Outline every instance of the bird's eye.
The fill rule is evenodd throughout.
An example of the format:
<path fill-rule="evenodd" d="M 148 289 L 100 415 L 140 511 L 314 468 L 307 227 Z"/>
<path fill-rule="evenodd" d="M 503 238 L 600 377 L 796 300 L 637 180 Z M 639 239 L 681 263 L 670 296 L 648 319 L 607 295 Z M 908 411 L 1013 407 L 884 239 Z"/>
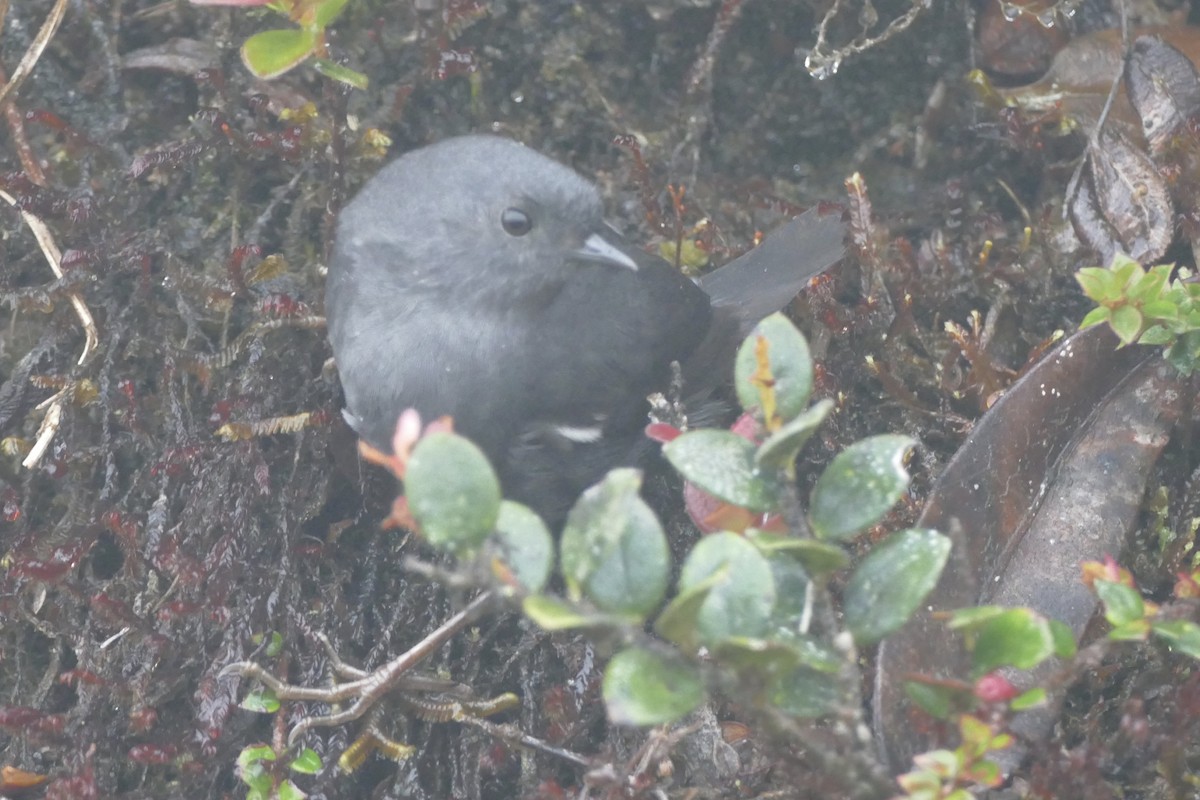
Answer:
<path fill-rule="evenodd" d="M 523 236 L 530 232 L 533 226 L 533 222 L 529 215 L 524 211 L 518 208 L 510 207 L 502 212 L 501 219 L 502 226 L 507 233 L 513 236 L 518 237 Z"/>

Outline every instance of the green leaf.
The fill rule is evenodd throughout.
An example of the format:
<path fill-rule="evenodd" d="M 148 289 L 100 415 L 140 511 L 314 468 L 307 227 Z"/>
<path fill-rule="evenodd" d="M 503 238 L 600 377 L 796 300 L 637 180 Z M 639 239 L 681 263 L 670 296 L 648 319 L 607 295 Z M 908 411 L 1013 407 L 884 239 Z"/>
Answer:
<path fill-rule="evenodd" d="M 1044 706 L 1047 701 L 1047 690 L 1043 687 L 1036 687 L 1021 694 L 1012 700 L 1009 707 L 1014 711 L 1019 711 Z"/>
<path fill-rule="evenodd" d="M 1146 302 L 1157 299 L 1166 288 L 1169 277 L 1169 268 L 1165 274 L 1161 267 L 1155 267 L 1140 276 L 1136 276 L 1126 290 L 1125 295 L 1129 301 L 1142 305 Z"/>
<path fill-rule="evenodd" d="M 369 78 L 364 74 L 323 58 L 314 58 L 313 66 L 320 74 L 356 89 L 365 90 L 369 88 Z"/>
<path fill-rule="evenodd" d="M 730 568 L 726 567 L 711 574 L 704 580 L 686 589 L 681 589 L 661 613 L 655 622 L 654 629 L 660 636 L 686 650 L 694 650 L 699 646 L 697 626 L 697 621 L 705 600 L 712 589 L 727 579 Z"/>
<path fill-rule="evenodd" d="M 1111 311 L 1107 306 L 1098 306 L 1090 311 L 1081 322 L 1079 326 L 1082 329 L 1106 322 L 1110 319 Z"/>
<path fill-rule="evenodd" d="M 1161 346 L 1166 345 L 1174 341 L 1175 335 L 1162 325 L 1152 325 L 1145 330 L 1139 338 L 1139 343 L 1144 345 L 1155 346 Z"/>
<path fill-rule="evenodd" d="M 831 543 L 750 529 L 745 536 L 769 557 L 778 554 L 785 554 L 797 560 L 810 575 L 825 575 L 844 568 L 849 562 L 849 556 L 841 546 Z"/>
<path fill-rule="evenodd" d="M 601 483 L 589 488 L 576 502 L 568 516 L 560 542 L 560 560 L 569 595 L 577 602 L 582 596 L 582 586 L 600 563 L 619 547 L 631 514 L 630 508 L 640 486 L 640 478 L 634 470 L 621 469 L 610 472 Z"/>
<path fill-rule="evenodd" d="M 1172 649 L 1196 659 L 1200 659 L 1200 626 L 1189 620 L 1180 619 L 1155 622 L 1151 626 L 1153 633 L 1167 640 Z"/>
<path fill-rule="evenodd" d="M 1096 267 L 1078 269 L 1074 276 L 1083 290 L 1085 295 L 1094 301 L 1099 302 L 1112 298 L 1113 275 L 1108 269 Z"/>
<path fill-rule="evenodd" d="M 277 757 L 273 748 L 268 745 L 253 745 L 245 747 L 241 750 L 236 760 L 236 764 L 239 769 L 245 769 L 261 762 L 274 762 Z"/>
<path fill-rule="evenodd" d="M 1175 321 L 1180 319 L 1179 306 L 1175 303 L 1168 300 L 1151 300 L 1146 302 L 1140 307 L 1143 314 L 1147 319 L 1168 320 Z"/>
<path fill-rule="evenodd" d="M 289 780 L 285 780 L 279 785 L 277 795 L 278 800 L 305 800 L 307 794 L 302 791 Z"/>
<path fill-rule="evenodd" d="M 563 532 L 560 546 L 563 571 L 572 600 L 585 595 L 603 611 L 630 617 L 642 618 L 658 606 L 666 592 L 670 573 L 669 547 L 658 519 L 638 494 L 641 483 L 640 472 L 630 469 L 612 470 L 599 484 L 588 489 L 572 509 Z"/>
<path fill-rule="evenodd" d="M 773 638 L 778 641 L 785 641 L 796 653 L 801 664 L 809 669 L 830 674 L 837 674 L 846 659 L 834 649 L 832 645 L 813 636 L 794 632 L 786 634 L 781 632 L 775 634 Z"/>
<path fill-rule="evenodd" d="M 796 649 L 787 643 L 763 638 L 737 637 L 727 639 L 714 646 L 711 652 L 718 663 L 725 667 L 734 669 L 743 683 L 747 680 L 749 671 L 761 676 L 772 676 L 791 672 L 800 664 L 800 656 Z"/>
<path fill-rule="evenodd" d="M 687 432 L 665 445 L 662 450 L 670 462 L 684 478 L 720 500 L 757 512 L 766 512 L 774 509 L 777 501 L 775 485 L 758 472 L 755 462 L 755 445 L 730 431 L 702 429 Z"/>
<path fill-rule="evenodd" d="M 522 600 L 522 610 L 525 615 L 545 630 L 552 631 L 605 626 L 617 622 L 613 617 L 604 615 L 587 615 L 557 599 L 542 595 L 530 595 Z"/>
<path fill-rule="evenodd" d="M 261 79 L 270 79 L 280 76 L 300 64 L 312 54 L 317 43 L 317 36 L 311 31 L 299 28 L 269 30 L 258 33 L 248 38 L 244 43 L 241 49 L 242 60 L 249 71 Z"/>
<path fill-rule="evenodd" d="M 1055 640 L 1047 620 L 1029 608 L 1014 608 L 1006 610 L 987 621 L 977 630 L 973 650 L 973 667 L 975 674 L 983 674 L 1003 666 L 1012 666 L 1021 669 L 1029 669 L 1055 655 Z"/>
<path fill-rule="evenodd" d="M 605 670 L 602 686 L 602 692 L 611 722 L 621 725 L 650 726 L 672 722 L 688 714 L 704 700 L 704 689 L 695 667 L 682 659 L 670 659 L 648 650 L 635 648 L 622 651 L 615 655 Z"/>
<path fill-rule="evenodd" d="M 781 627 L 768 638 L 732 637 L 713 646 L 711 652 L 721 666 L 734 668 L 741 684 L 752 682 L 756 685 L 764 679 L 769 681 L 800 669 L 836 676 L 843 661 L 831 647 L 814 637 Z"/>
<path fill-rule="evenodd" d="M 700 642 L 711 645 L 732 637 L 758 637 L 766 632 L 776 601 L 776 592 L 771 567 L 760 551 L 752 544 L 736 534 L 726 532 L 709 535 L 701 539 L 689 554 L 682 568 L 679 580 L 680 591 L 685 592 L 707 582 L 713 574 L 724 573 L 724 578 L 710 589 L 696 618 L 697 635 Z"/>
<path fill-rule="evenodd" d="M 273 776 L 265 772 L 260 765 L 256 765 L 249 774 L 244 774 L 239 777 L 247 784 L 246 800 L 276 800 L 274 790 L 274 781 Z"/>
<path fill-rule="evenodd" d="M 1181 335 L 1178 340 L 1171 345 L 1166 354 L 1167 359 L 1183 376 L 1189 376 L 1193 373 L 1200 358 L 1200 332 L 1193 330 Z M 1200 326 L 1198 321 L 1196 325 Z"/>
<path fill-rule="evenodd" d="M 313 748 L 304 748 L 298 756 L 289 763 L 289 768 L 294 771 L 304 774 L 317 774 L 322 770 L 323 766 L 322 759 Z"/>
<path fill-rule="evenodd" d="M 501 502 L 495 530 L 490 542 L 494 558 L 504 564 L 525 592 L 536 593 L 542 590 L 549 578 L 553 567 L 555 552 L 552 536 L 540 517 L 526 506 L 507 500 Z"/>
<path fill-rule="evenodd" d="M 895 533 L 871 551 L 851 576 L 844 592 L 844 609 L 845 623 L 859 645 L 872 644 L 902 626 L 934 588 L 948 559 L 952 544 L 949 538 L 931 529 L 910 529 Z"/>
<path fill-rule="evenodd" d="M 735 359 L 735 385 L 737 396 L 743 408 L 748 411 L 761 406 L 760 390 L 751 380 L 758 367 L 755 351 L 759 336 L 764 337 L 768 345 L 767 358 L 773 382 L 777 415 L 786 422 L 798 417 L 806 408 L 811 394 L 813 377 L 812 360 L 806 340 L 796 327 L 781 313 L 775 313 L 763 319 L 741 345 Z"/>
<path fill-rule="evenodd" d="M 1111 327 L 1123 344 L 1129 344 L 1135 341 L 1142 328 L 1143 320 L 1142 314 L 1136 307 L 1129 305 L 1121 305 L 1112 310 L 1110 321 Z"/>
<path fill-rule="evenodd" d="M 1051 619 L 1048 623 L 1052 639 L 1054 643 L 1054 654 L 1058 657 L 1064 659 L 1074 658 L 1078 648 L 1074 634 L 1070 627 L 1059 620 Z"/>
<path fill-rule="evenodd" d="M 409 509 L 427 540 L 434 546 L 459 553 L 476 549 L 494 529 L 499 515 L 501 495 L 500 484 L 485 455 L 474 443 L 454 433 L 437 432 L 423 437 L 413 449 L 404 478 L 404 487 Z"/>
<path fill-rule="evenodd" d="M 768 687 L 768 694 L 771 706 L 796 717 L 810 719 L 823 716 L 835 710 L 839 705 L 841 699 L 836 675 L 803 667 L 777 675 Z"/>
<path fill-rule="evenodd" d="M 783 426 L 760 445 L 755 455 L 755 462 L 760 468 L 773 469 L 790 468 L 799 452 L 835 406 L 832 400 L 824 399 L 815 404 Z"/>
<path fill-rule="evenodd" d="M 246 710 L 257 713 L 275 713 L 280 707 L 279 701 L 272 690 L 260 686 L 250 691 L 239 705 Z"/>
<path fill-rule="evenodd" d="M 1117 641 L 1144 641 L 1149 635 L 1151 630 L 1150 623 L 1147 619 L 1136 619 L 1121 625 L 1114 626 L 1108 635 L 1108 638 Z"/>
<path fill-rule="evenodd" d="M 987 605 L 987 606 L 970 607 L 953 611 L 947 623 L 947 627 L 951 630 L 960 630 L 967 631 L 980 628 L 985 623 L 1005 613 L 1008 609 L 1002 606 Z"/>
<path fill-rule="evenodd" d="M 1116 582 L 1098 579 L 1093 584 L 1093 588 L 1104 607 L 1105 617 L 1110 624 L 1116 627 L 1145 617 L 1145 607 L 1143 599 L 1136 589 Z"/>
<path fill-rule="evenodd" d="M 267 646 L 263 652 L 268 658 L 273 658 L 279 655 L 283 648 L 283 635 L 277 631 L 271 631 L 269 634 L 269 640 Z M 267 637 L 263 634 L 256 634 L 250 639 L 256 647 L 267 641 Z"/>
<path fill-rule="evenodd" d="M 1142 275 L 1144 271 L 1140 264 L 1123 253 L 1117 253 L 1109 267 L 1113 275 L 1114 288 L 1124 297 L 1125 288 L 1134 280 Z"/>
<path fill-rule="evenodd" d="M 928 683 L 921 681 L 905 681 L 904 692 L 912 702 L 928 714 L 938 719 L 947 719 L 970 702 L 970 693 L 964 689 L 938 683 Z"/>
<path fill-rule="evenodd" d="M 776 602 L 771 615 L 771 627 L 780 630 L 797 631 L 806 630 L 812 614 L 813 593 L 809 576 L 800 562 L 789 555 L 775 554 L 767 556 L 775 586 Z"/>
<path fill-rule="evenodd" d="M 818 538 L 829 540 L 845 539 L 880 521 L 908 487 L 909 476 L 903 465 L 904 456 L 916 441 L 908 436 L 889 434 L 870 437 L 852 445 L 836 457 L 818 479 L 811 496 L 809 515 L 813 529 Z"/>
<path fill-rule="evenodd" d="M 335 20 L 342 12 L 348 1 L 349 0 L 322 0 L 315 5 L 314 25 L 317 30 L 323 30 Z"/>
<path fill-rule="evenodd" d="M 963 748 L 968 754 L 977 758 L 985 754 L 992 739 L 991 728 L 989 724 L 971 715 L 963 715 L 959 720 L 960 733 L 963 740 Z"/>

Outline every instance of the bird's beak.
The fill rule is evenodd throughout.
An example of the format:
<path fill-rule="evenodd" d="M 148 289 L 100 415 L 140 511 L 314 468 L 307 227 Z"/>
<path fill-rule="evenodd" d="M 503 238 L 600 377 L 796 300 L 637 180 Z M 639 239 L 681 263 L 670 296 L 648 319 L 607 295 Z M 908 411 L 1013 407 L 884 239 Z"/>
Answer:
<path fill-rule="evenodd" d="M 584 261 L 601 263 L 637 271 L 639 267 L 637 262 L 626 250 L 627 245 L 615 232 L 607 235 L 598 232 L 590 234 L 584 241 L 582 246 L 571 252 L 575 259 Z"/>

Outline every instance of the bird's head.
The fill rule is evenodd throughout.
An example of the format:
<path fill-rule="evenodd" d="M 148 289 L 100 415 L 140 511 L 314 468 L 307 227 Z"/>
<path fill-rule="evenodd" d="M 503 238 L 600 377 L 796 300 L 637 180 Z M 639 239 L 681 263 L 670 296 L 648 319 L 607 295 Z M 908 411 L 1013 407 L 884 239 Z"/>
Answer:
<path fill-rule="evenodd" d="M 485 135 L 457 137 L 411 152 L 386 167 L 341 213 L 335 263 L 342 270 L 356 272 L 355 283 L 384 293 L 444 295 L 449 292 L 466 307 L 475 299 L 515 305 L 555 290 L 583 263 L 602 263 L 616 269 L 637 269 L 636 254 L 604 223 L 602 203 L 596 188 L 570 169 L 511 140 Z"/>

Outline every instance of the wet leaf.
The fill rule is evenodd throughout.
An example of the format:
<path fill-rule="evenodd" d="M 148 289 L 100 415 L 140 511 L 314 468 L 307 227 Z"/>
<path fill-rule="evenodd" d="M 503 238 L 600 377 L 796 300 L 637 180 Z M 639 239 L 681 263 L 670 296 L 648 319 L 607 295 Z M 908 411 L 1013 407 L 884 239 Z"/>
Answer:
<path fill-rule="evenodd" d="M 1041 663 L 1055 654 L 1055 640 L 1048 620 L 1028 608 L 1011 608 L 1003 611 L 984 622 L 975 633 L 973 675 L 983 675 L 999 667 L 1010 666 L 1020 669 L 1029 669 Z"/>
<path fill-rule="evenodd" d="M 1200 659 L 1200 626 L 1189 620 L 1154 621 L 1151 626 L 1153 633 L 1167 640 L 1173 649 L 1195 659 Z"/>
<path fill-rule="evenodd" d="M 756 448 L 752 443 L 732 432 L 710 429 L 703 429 L 686 432 L 663 447 L 664 454 L 685 479 L 717 498 L 752 511 L 763 512 L 772 510 L 776 503 L 776 489 L 765 475 L 759 474 L 754 459 Z"/>
<path fill-rule="evenodd" d="M 308 796 L 290 781 L 284 780 L 276 789 L 278 800 L 305 800 Z"/>
<path fill-rule="evenodd" d="M 1015 711 L 1039 707 L 1046 704 L 1047 700 L 1047 692 L 1043 687 L 1038 687 L 1023 693 L 1011 701 L 1010 707 Z"/>
<path fill-rule="evenodd" d="M 312 65 L 318 72 L 327 77 L 357 89 L 364 90 L 369 89 L 369 78 L 364 74 L 323 58 L 315 58 Z"/>
<path fill-rule="evenodd" d="M 492 541 L 494 557 L 507 568 L 508 572 L 521 586 L 524 591 L 531 593 L 539 592 L 545 585 L 553 568 L 555 550 L 551 534 L 539 516 L 526 506 L 510 501 L 502 501 Z"/>
<path fill-rule="evenodd" d="M 1125 74 L 1126 87 L 1131 101 L 1141 120 L 1144 133 L 1152 153 L 1159 153 L 1165 150 L 1173 138 L 1185 133 L 1188 122 L 1200 113 L 1200 75 L 1191 61 L 1181 52 L 1158 36 L 1139 36 L 1133 43 Z"/>
<path fill-rule="evenodd" d="M 659 654 L 643 649 L 627 649 L 614 656 L 605 669 L 602 692 L 610 720 L 618 725 L 650 726 L 668 723 L 677 720 L 693 710 L 704 700 L 704 689 L 695 667 L 682 659 L 669 659 Z"/>
<path fill-rule="evenodd" d="M 242 60 L 248 70 L 258 78 L 271 79 L 286 73 L 301 63 L 312 54 L 317 44 L 317 37 L 314 32 L 300 28 L 288 28 L 263 31 L 252 36 L 245 41 L 241 49 Z"/>
<path fill-rule="evenodd" d="M 819 477 L 811 495 L 809 514 L 814 533 L 821 539 L 838 540 L 848 538 L 880 521 L 908 487 L 909 477 L 903 463 L 905 455 L 916 442 L 909 436 L 886 434 L 867 438 L 854 444 L 838 455 Z"/>
<path fill-rule="evenodd" d="M 604 612 L 641 618 L 657 607 L 665 594 L 670 570 L 669 548 L 658 519 L 638 494 L 641 484 L 640 472 L 630 469 L 618 469 L 610 472 L 601 483 L 587 490 L 570 512 L 561 540 L 561 559 L 568 590 L 573 599 L 585 596 Z"/>
<path fill-rule="evenodd" d="M 311 748 L 304 748 L 298 756 L 289 763 L 289 769 L 304 774 L 317 774 L 322 770 L 323 766 L 322 760 L 318 754 Z"/>
<path fill-rule="evenodd" d="M 757 548 L 740 536 L 730 533 L 718 533 L 703 538 L 690 552 L 682 568 L 679 580 L 680 591 L 685 592 L 708 582 L 711 576 L 721 573 L 725 578 L 709 589 L 696 618 L 697 637 L 700 642 L 710 645 L 732 637 L 757 637 L 765 633 L 776 603 L 776 594 L 772 570 L 767 560 Z"/>
<path fill-rule="evenodd" d="M 842 547 L 836 544 L 809 539 L 805 539 L 773 533 L 752 530 L 747 532 L 747 537 L 770 558 L 777 554 L 785 554 L 799 562 L 809 574 L 820 575 L 834 572 L 846 566 L 849 562 L 849 556 Z"/>
<path fill-rule="evenodd" d="M 556 598 L 543 595 L 532 595 L 522 600 L 522 612 L 545 630 L 554 631 L 607 625 L 614 621 L 611 617 L 599 615 L 586 615 Z"/>
<path fill-rule="evenodd" d="M 776 313 L 762 319 L 739 348 L 735 363 L 735 387 L 739 401 L 746 411 L 762 407 L 760 387 L 753 380 L 759 368 L 756 352 L 759 336 L 764 339 L 767 346 L 767 359 L 775 397 L 776 414 L 785 422 L 792 420 L 805 411 L 812 389 L 813 372 L 812 361 L 807 342 L 792 322 L 782 314 Z"/>
<path fill-rule="evenodd" d="M 1100 133 L 1097 147 L 1089 148 L 1087 168 L 1070 205 L 1070 216 L 1076 232 L 1087 245 L 1097 251 L 1106 264 L 1122 251 L 1140 263 L 1152 263 L 1165 253 L 1174 235 L 1174 209 L 1166 184 L 1148 155 L 1119 134 L 1106 129 Z"/>
<path fill-rule="evenodd" d="M 501 495 L 500 484 L 486 457 L 478 447 L 463 437 L 448 432 L 436 432 L 423 437 L 413 449 L 404 478 L 404 488 L 409 510 L 430 543 L 458 553 L 477 548 L 493 530 L 499 514 Z"/>
<path fill-rule="evenodd" d="M 245 748 L 240 752 L 236 760 L 237 766 L 243 769 L 263 761 L 271 762 L 275 761 L 277 757 L 273 748 L 268 745 L 253 745 Z"/>
<path fill-rule="evenodd" d="M 752 674 L 771 675 L 789 672 L 799 664 L 800 659 L 798 651 L 787 643 L 771 639 L 744 637 L 733 637 L 713 646 L 712 652 L 718 662 L 735 670 L 744 678 Z"/>
<path fill-rule="evenodd" d="M 998 90 L 1005 104 L 1016 105 L 1031 114 L 1049 113 L 1062 116 L 1074 125 L 1063 126 L 1091 131 L 1097 123 L 1112 85 L 1124 66 L 1122 35 L 1120 29 L 1107 29 L 1073 37 L 1056 53 L 1049 68 L 1041 79 L 1028 86 Z M 1132 35 L 1139 38 L 1145 35 L 1158 36 L 1195 62 L 1200 53 L 1200 32 L 1190 25 L 1133 28 Z M 1122 81 L 1117 98 L 1110 111 L 1106 124 L 1120 126 L 1128 135 L 1135 136 L 1141 134 L 1141 125 L 1125 91 L 1127 81 Z"/>
<path fill-rule="evenodd" d="M 815 404 L 787 423 L 767 438 L 759 447 L 755 455 L 755 461 L 761 467 L 767 469 L 783 469 L 791 466 L 799 452 L 832 410 L 834 405 L 831 400 L 825 399 Z"/>
<path fill-rule="evenodd" d="M 249 692 L 239 705 L 246 710 L 257 713 L 274 713 L 279 710 L 280 704 L 274 692 L 264 687 L 260 687 Z"/>
<path fill-rule="evenodd" d="M 817 718 L 829 713 L 837 707 L 840 699 L 836 675 L 803 667 L 777 677 L 768 688 L 771 704 L 788 714 L 801 718 Z"/>
<path fill-rule="evenodd" d="M 927 714 L 937 719 L 948 719 L 953 715 L 974 707 L 975 697 L 969 685 L 957 682 L 934 683 L 916 680 L 904 681 L 904 690 L 906 698 Z"/>
<path fill-rule="evenodd" d="M 951 540 L 936 531 L 927 529 L 911 529 L 896 533 L 874 548 L 852 574 L 844 592 L 844 612 L 846 625 L 860 645 L 872 644 L 903 625 L 935 586 L 950 555 Z"/>
<path fill-rule="evenodd" d="M 810 578 L 801 562 L 789 554 L 775 553 L 767 556 L 772 573 L 776 596 L 776 602 L 772 614 L 771 624 L 773 628 L 794 631 L 806 630 L 812 611 L 812 595 Z"/>
<path fill-rule="evenodd" d="M 916 754 L 941 745 L 932 735 L 918 733 L 919 716 L 905 690 L 904 675 L 923 675 L 938 679 L 962 678 L 971 664 L 960 635 L 949 631 L 935 613 L 984 603 L 1031 607 L 1044 617 L 1065 622 L 1048 626 L 1055 654 L 1067 653 L 1097 607 L 1095 595 L 1078 580 L 1078 563 L 1120 551 L 1139 514 L 1146 480 L 1185 397 L 1170 365 L 1144 362 L 1153 354 L 1145 348 L 1115 349 L 1117 338 L 1105 327 L 1092 327 L 1066 339 L 1006 392 L 975 426 L 971 434 L 939 478 L 917 524 L 949 534 L 955 545 L 938 585 L 913 620 L 881 643 L 875 697 L 877 722 L 889 754 L 901 768 Z M 1052 692 L 1046 707 L 1017 715 L 1024 732 L 1036 740 L 1053 722 L 1061 698 Z M 1037 680 L 1037 672 L 1021 678 L 1023 690 Z"/>
<path fill-rule="evenodd" d="M 1105 617 L 1110 624 L 1116 627 L 1144 618 L 1145 614 L 1145 605 L 1143 599 L 1136 589 L 1116 582 L 1103 580 L 1095 580 L 1093 586 L 1105 609 Z"/>
<path fill-rule="evenodd" d="M 711 573 L 707 578 L 678 592 L 655 621 L 655 633 L 685 649 L 695 649 L 700 643 L 698 639 L 697 620 L 710 591 L 728 578 L 729 566 Z"/>
<path fill-rule="evenodd" d="M 316 29 L 323 30 L 340 16 L 349 0 L 319 0 L 314 7 L 313 24 Z"/>

